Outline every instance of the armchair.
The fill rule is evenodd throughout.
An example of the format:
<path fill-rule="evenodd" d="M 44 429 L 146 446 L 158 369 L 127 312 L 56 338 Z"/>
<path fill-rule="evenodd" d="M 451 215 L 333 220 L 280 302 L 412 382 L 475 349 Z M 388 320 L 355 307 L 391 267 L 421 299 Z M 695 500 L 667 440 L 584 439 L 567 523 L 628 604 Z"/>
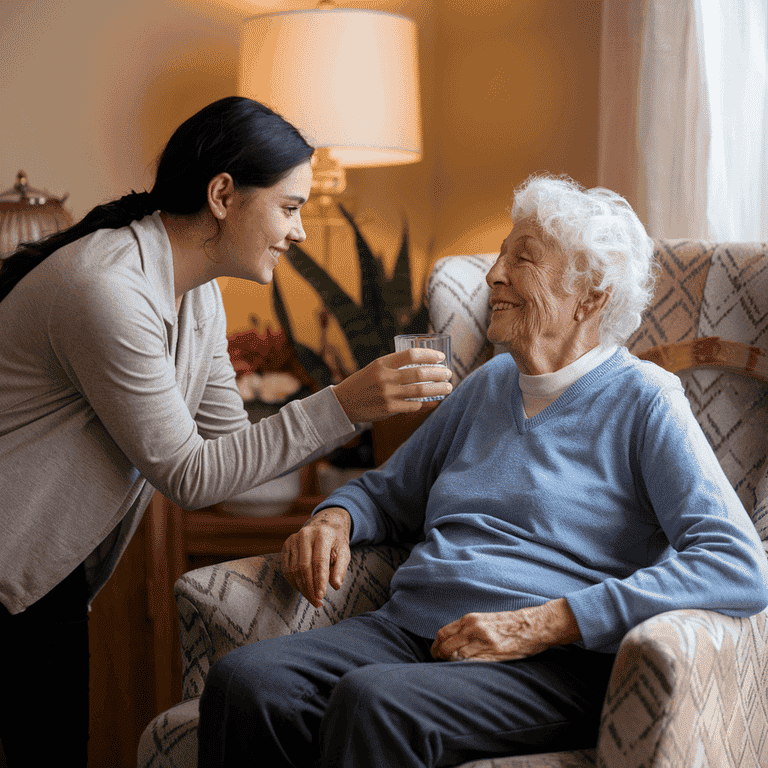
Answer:
<path fill-rule="evenodd" d="M 696 766 L 755 768 L 768 765 L 768 608 L 754 617 L 739 619 L 704 610 L 678 610 L 658 615 L 633 628 L 622 641 L 604 702 L 599 737 L 594 749 L 474 761 L 460 768 L 641 768 Z M 763 244 L 714 244 L 690 241 L 658 241 L 655 246 L 661 269 L 653 302 L 641 327 L 626 345 L 633 353 L 653 360 L 679 374 L 694 411 L 729 478 L 768 548 L 768 470 L 766 435 L 768 431 L 768 364 L 763 350 L 768 342 L 768 249 Z M 182 703 L 156 717 L 144 731 L 139 747 L 139 768 L 194 768 L 198 703 L 208 669 L 217 659 L 239 645 L 270 637 L 328 625 L 346 616 L 375 608 L 387 598 L 389 579 L 408 552 L 393 546 L 355 548 L 345 583 L 316 610 L 281 577 L 278 554 L 242 559 L 189 572 L 176 583 L 184 673 Z M 427 296 L 433 328 L 452 333 L 454 378 L 460 380 L 494 353 L 484 337 L 488 319 L 488 290 L 483 278 L 495 255 L 441 258 L 430 275 Z"/>

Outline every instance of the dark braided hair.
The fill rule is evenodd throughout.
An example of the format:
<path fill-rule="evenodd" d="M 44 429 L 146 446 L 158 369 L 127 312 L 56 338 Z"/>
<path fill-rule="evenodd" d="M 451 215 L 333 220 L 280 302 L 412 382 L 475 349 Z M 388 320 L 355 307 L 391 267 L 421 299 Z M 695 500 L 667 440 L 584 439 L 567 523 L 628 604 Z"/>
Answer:
<path fill-rule="evenodd" d="M 21 244 L 11 255 L 0 262 L 0 302 L 35 267 L 55 251 L 100 229 L 123 227 L 159 210 L 178 215 L 194 215 L 207 205 L 207 185 L 214 176 L 225 172 L 231 174 L 236 188 L 251 187 L 268 188 L 285 178 L 293 169 L 311 157 L 313 149 L 294 126 L 272 110 L 256 101 L 241 97 L 227 97 L 210 104 L 185 121 L 174 133 L 160 156 L 153 188 L 150 192 L 133 192 L 114 201 L 97 206 L 73 226 L 35 242 Z"/>

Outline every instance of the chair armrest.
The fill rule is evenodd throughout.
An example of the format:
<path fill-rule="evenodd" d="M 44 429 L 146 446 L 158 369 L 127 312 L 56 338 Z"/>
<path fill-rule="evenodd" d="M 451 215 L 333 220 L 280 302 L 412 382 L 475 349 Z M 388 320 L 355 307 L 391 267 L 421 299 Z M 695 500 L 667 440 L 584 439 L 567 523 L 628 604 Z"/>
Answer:
<path fill-rule="evenodd" d="M 137 768 L 190 768 L 197 765 L 197 753 L 198 749 L 197 732 L 199 717 L 199 699 L 195 698 L 181 703 L 155 717 L 146 728 L 140 738 L 137 751 Z"/>
<path fill-rule="evenodd" d="M 737 619 L 706 610 L 677 610 L 661 614 L 642 623 L 629 632 L 622 641 L 610 681 L 602 714 L 598 750 L 598 764 L 607 768 L 670 768 L 689 765 L 736 766 L 750 768 L 768 765 L 768 613 L 767 609 L 751 617 Z"/>
<path fill-rule="evenodd" d="M 396 568 L 407 556 L 408 550 L 399 546 L 355 547 L 342 587 L 337 591 L 330 589 L 320 609 L 316 609 L 287 583 L 280 569 L 280 556 L 276 554 L 241 559 L 199 569 L 186 573 L 176 582 L 175 592 L 180 624 L 183 677 L 182 691 L 184 700 L 200 696 L 208 670 L 215 661 L 237 647 L 263 639 L 330 625 L 346 617 L 378 608 L 388 597 L 390 580 Z"/>

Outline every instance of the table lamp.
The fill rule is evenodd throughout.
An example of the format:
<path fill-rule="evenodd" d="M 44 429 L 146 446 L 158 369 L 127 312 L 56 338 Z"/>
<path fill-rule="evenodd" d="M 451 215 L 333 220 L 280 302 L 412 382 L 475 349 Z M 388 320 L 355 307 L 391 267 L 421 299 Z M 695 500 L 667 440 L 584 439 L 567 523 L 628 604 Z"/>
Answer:
<path fill-rule="evenodd" d="M 329 254 L 328 226 L 333 197 L 346 189 L 345 168 L 396 165 L 416 162 L 421 159 L 421 128 L 416 24 L 409 18 L 388 12 L 339 8 L 329 0 L 321 0 L 316 9 L 268 13 L 245 19 L 242 28 L 237 93 L 263 102 L 294 124 L 317 150 L 313 159 L 313 193 L 325 222 L 325 259 Z"/>

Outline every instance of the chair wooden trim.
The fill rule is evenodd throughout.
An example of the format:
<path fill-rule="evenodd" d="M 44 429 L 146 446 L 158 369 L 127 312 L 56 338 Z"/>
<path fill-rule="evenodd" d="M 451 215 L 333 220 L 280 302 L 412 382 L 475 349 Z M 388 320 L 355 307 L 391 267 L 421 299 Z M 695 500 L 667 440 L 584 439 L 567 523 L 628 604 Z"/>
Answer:
<path fill-rule="evenodd" d="M 639 358 L 653 362 L 671 372 L 675 373 L 696 368 L 719 367 L 755 378 L 768 383 L 768 358 L 762 349 L 737 342 L 725 340 L 715 336 L 708 336 L 677 343 L 657 346 L 638 354 Z"/>

